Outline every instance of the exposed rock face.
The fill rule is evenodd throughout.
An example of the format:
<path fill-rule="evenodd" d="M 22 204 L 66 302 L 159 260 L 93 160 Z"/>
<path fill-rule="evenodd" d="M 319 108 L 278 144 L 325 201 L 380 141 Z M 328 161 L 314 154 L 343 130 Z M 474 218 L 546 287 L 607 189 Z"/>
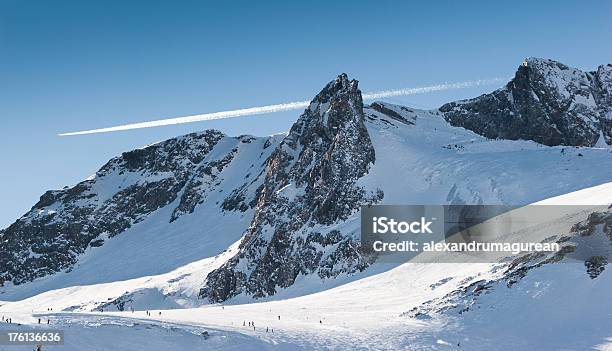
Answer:
<path fill-rule="evenodd" d="M 168 221 L 173 221 L 193 211 L 195 207 L 204 202 L 209 194 L 216 189 L 224 176 L 223 171 L 232 160 L 242 144 L 250 142 L 252 137 L 229 138 L 214 129 L 201 133 L 194 133 L 128 152 L 110 160 L 93 177 L 70 188 L 46 192 L 31 210 L 6 229 L 0 231 L 0 285 L 7 281 L 19 284 L 72 267 L 89 246 L 96 247 L 103 245 L 106 239 L 117 235 L 146 218 L 160 208 L 171 205 L 175 207 Z M 249 189 L 258 187 L 265 177 L 261 174 L 246 180 L 242 188 Z M 215 153 L 211 151 L 222 143 Z"/>
<path fill-rule="evenodd" d="M 583 72 L 552 60 L 529 58 L 518 69 L 513 79 L 504 87 L 494 92 L 473 99 L 449 103 L 442 106 L 440 110 L 452 125 L 466 128 L 489 138 L 516 139 L 532 140 L 547 145 L 595 146 L 603 133 L 605 143 L 612 144 L 611 102 L 612 90 L 611 65 L 602 66 L 595 72 Z"/>
<path fill-rule="evenodd" d="M 589 215 L 588 219 L 573 226 L 572 231 L 583 237 L 593 236 L 595 232 L 599 230 L 603 234 L 607 237 L 608 241 L 603 243 L 605 245 L 612 245 L 612 206 L 607 211 L 595 212 Z M 609 255 L 594 255 L 586 259 L 584 263 L 590 278 L 595 279 L 604 271 L 609 259 Z"/>
<path fill-rule="evenodd" d="M 276 289 L 291 286 L 298 275 L 316 273 L 323 278 L 364 269 L 369 263 L 371 258 L 361 252 L 358 244 L 353 237 L 344 235 L 335 230 L 326 230 L 325 226 L 345 220 L 363 204 L 375 202 L 382 198 L 382 193 L 371 194 L 356 185 L 356 181 L 368 172 L 369 167 L 375 160 L 374 150 L 365 126 L 361 94 L 355 80 L 350 81 L 344 73 L 326 86 L 314 99 L 267 161 L 266 178 L 258 195 L 256 211 L 250 227 L 242 240 L 239 253 L 220 268 L 210 273 L 200 295 L 214 302 L 222 301 L 241 293 L 261 297 L 274 294 Z"/>
<path fill-rule="evenodd" d="M 414 121 L 409 120 L 400 113 L 389 106 L 383 103 L 379 102 L 374 102 L 368 106 L 370 108 L 383 114 L 391 118 L 399 121 L 406 124 L 414 125 Z M 405 107 L 401 106 L 398 108 L 405 112 L 411 112 L 411 110 Z"/>
<path fill-rule="evenodd" d="M 594 95 L 600 111 L 600 120 L 602 132 L 604 139 L 600 141 L 601 144 L 605 143 L 612 146 L 612 64 L 608 64 L 599 66 L 596 72 L 591 73 L 593 76 Z"/>

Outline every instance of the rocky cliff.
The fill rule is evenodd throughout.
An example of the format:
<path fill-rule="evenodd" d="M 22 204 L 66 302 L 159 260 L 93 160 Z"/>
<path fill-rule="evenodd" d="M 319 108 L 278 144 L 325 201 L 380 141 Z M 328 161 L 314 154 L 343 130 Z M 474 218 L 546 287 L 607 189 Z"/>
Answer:
<path fill-rule="evenodd" d="M 610 108 L 612 65 L 602 65 L 594 72 L 584 72 L 555 61 L 546 59 L 528 58 L 518 69 L 513 79 L 504 87 L 491 93 L 472 99 L 445 104 L 440 109 L 446 119 L 454 126 L 464 127 L 489 138 L 532 140 L 547 145 L 595 146 L 598 142 L 612 145 L 612 129 Z"/>
<path fill-rule="evenodd" d="M 317 273 L 321 278 L 327 278 L 335 275 L 364 269 L 372 259 L 361 252 L 358 244 L 354 239 L 328 227 L 335 222 L 344 220 L 363 204 L 376 202 L 384 196 L 381 192 L 369 193 L 355 184 L 375 161 L 375 153 L 364 123 L 363 104 L 357 81 L 348 79 L 344 73 L 328 84 L 314 99 L 267 161 L 265 182 L 258 195 L 254 218 L 240 245 L 240 252 L 220 268 L 210 273 L 200 295 L 214 302 L 222 301 L 243 292 L 254 297 L 260 297 L 274 294 L 276 289 L 291 286 L 299 274 Z"/>

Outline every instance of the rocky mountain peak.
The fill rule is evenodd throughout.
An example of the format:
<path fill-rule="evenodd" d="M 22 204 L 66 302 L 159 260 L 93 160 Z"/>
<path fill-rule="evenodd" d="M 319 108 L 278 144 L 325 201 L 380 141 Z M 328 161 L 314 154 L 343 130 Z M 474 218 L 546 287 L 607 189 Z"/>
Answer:
<path fill-rule="evenodd" d="M 347 98 L 361 101 L 361 93 L 358 87 L 358 81 L 354 79 L 350 81 L 346 73 L 342 73 L 336 77 L 333 81 L 329 82 L 313 99 L 308 109 L 314 112 L 314 110 L 322 104 L 326 104 L 335 99 L 340 99 Z"/>
<path fill-rule="evenodd" d="M 518 139 L 531 140 L 547 145 L 593 146 L 597 143 L 601 134 L 610 135 L 609 127 L 601 120 L 604 107 L 601 90 L 594 82 L 595 74 L 569 67 L 557 61 L 532 57 L 527 59 L 519 66 L 513 79 L 504 87 L 494 92 L 473 99 L 449 103 L 442 106 L 440 110 L 452 125 L 464 127 L 489 138 Z"/>
<path fill-rule="evenodd" d="M 545 58 L 531 57 L 527 57 L 524 61 L 522 66 L 537 70 L 543 71 L 549 69 L 559 69 L 566 70 L 573 69 L 560 62 L 551 59 Z"/>
<path fill-rule="evenodd" d="M 578 97 L 583 97 L 586 101 L 579 101 L 587 104 L 592 97 L 590 89 L 591 87 L 589 74 L 574 68 L 569 67 L 559 62 L 548 59 L 535 58 L 531 57 L 526 59 L 518 68 L 514 78 L 509 84 L 516 89 L 524 89 L 531 90 L 538 96 L 548 94 L 550 98 L 555 98 L 550 102 L 560 102 Z"/>
<path fill-rule="evenodd" d="M 323 138 L 327 142 L 331 141 L 335 136 L 345 128 L 357 128 L 359 129 L 363 127 L 363 103 L 357 80 L 349 80 L 347 75 L 344 73 L 329 83 L 314 97 L 309 106 L 298 120 L 293 125 L 288 136 L 285 141 L 285 144 L 289 144 L 293 147 L 295 142 L 299 139 L 303 145 L 308 144 L 319 138 Z"/>
<path fill-rule="evenodd" d="M 225 178 L 233 185 L 236 177 L 244 179 L 242 164 L 239 172 L 232 171 L 233 161 L 244 150 L 259 154 L 263 161 L 270 152 L 264 150 L 270 138 L 253 142 L 253 137 L 230 138 L 215 129 L 203 132 L 191 133 L 127 152 L 111 159 L 91 177 L 71 187 L 45 192 L 31 210 L 7 228 L 0 231 L 0 286 L 7 281 L 17 285 L 48 275 L 73 268 L 81 254 L 103 245 L 107 240 L 128 230 L 155 215 L 161 208 L 169 208 L 161 222 L 171 223 L 181 217 L 190 215 L 199 206 L 222 188 Z M 252 177 L 253 188 L 257 186 L 257 177 Z M 249 162 L 254 162 L 252 155 Z"/>
<path fill-rule="evenodd" d="M 364 123 L 363 103 L 357 80 L 349 80 L 346 74 L 341 74 L 334 80 L 328 83 L 312 101 L 310 105 L 292 126 L 288 135 L 278 148 L 269 161 L 271 171 L 281 177 L 285 177 L 285 171 L 289 172 L 289 178 L 293 178 L 299 187 L 305 183 L 311 183 L 322 175 L 315 172 L 340 172 L 340 170 L 324 169 L 318 169 L 313 163 L 313 158 L 321 158 L 320 166 L 329 165 L 332 158 L 345 152 L 352 152 L 355 148 L 360 150 L 368 161 L 361 165 L 360 174 L 364 173 L 368 163 L 374 161 L 374 151 Z M 286 163 L 284 169 L 279 168 L 280 163 Z M 344 160 L 337 159 L 335 162 L 342 164 Z M 286 186 L 284 180 L 279 186 Z"/>
<path fill-rule="evenodd" d="M 240 252 L 220 268 L 210 273 L 200 295 L 214 302 L 223 301 L 233 296 L 243 293 L 257 297 L 272 295 L 280 288 L 291 286 L 297 276 L 316 273 L 322 278 L 364 269 L 368 264 L 368 258 L 361 253 L 355 238 L 327 228 L 337 221 L 345 220 L 362 205 L 379 201 L 383 196 L 382 192 L 370 193 L 356 184 L 357 180 L 366 174 L 375 160 L 374 149 L 364 122 L 363 103 L 357 82 L 342 74 L 325 86 L 291 128 L 289 133 L 267 160 L 266 177 L 258 196 L 254 217 L 240 245 Z M 315 224 L 319 229 L 313 231 Z"/>

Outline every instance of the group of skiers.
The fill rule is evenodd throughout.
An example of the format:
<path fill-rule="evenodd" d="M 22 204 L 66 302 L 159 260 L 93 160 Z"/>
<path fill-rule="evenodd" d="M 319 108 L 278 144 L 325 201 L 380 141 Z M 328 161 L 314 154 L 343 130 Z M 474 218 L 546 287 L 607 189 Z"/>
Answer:
<path fill-rule="evenodd" d="M 252 321 L 250 322 L 248 322 L 248 327 L 252 327 L 254 332 L 255 331 L 256 331 L 255 323 Z M 266 332 L 270 332 L 274 333 L 274 329 L 272 328 L 266 327 Z M 243 326 L 247 326 L 246 321 L 243 321 Z M 280 321 L 280 317 L 279 315 L 279 319 Z"/>
<path fill-rule="evenodd" d="M 2 314 L 1 321 L 1 322 L 6 323 L 12 324 L 12 318 L 8 317 L 6 317 L 3 315 Z M 42 323 L 42 319 L 40 318 L 38 318 L 38 324 L 40 324 Z M 47 319 L 46 322 L 46 324 L 50 324 L 50 319 Z"/>
<path fill-rule="evenodd" d="M 254 332 L 256 329 L 255 324 L 252 320 L 251 322 L 248 322 L 248 327 L 252 327 Z M 272 328 L 266 327 L 266 332 L 270 332 L 274 333 L 274 329 Z M 245 327 L 247 326 L 247 322 L 245 321 L 243 321 L 243 327 Z M 281 320 L 281 316 L 279 314 L 277 317 L 279 321 Z M 319 319 L 319 323 L 322 324 L 322 319 Z"/>

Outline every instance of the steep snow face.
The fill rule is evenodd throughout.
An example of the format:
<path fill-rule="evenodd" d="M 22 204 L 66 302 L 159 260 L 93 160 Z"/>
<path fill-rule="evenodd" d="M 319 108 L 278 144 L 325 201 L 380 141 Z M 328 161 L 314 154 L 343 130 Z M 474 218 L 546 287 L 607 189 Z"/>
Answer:
<path fill-rule="evenodd" d="M 610 128 L 608 123 L 602 122 L 609 105 L 602 96 L 610 93 L 609 85 L 594 83 L 599 78 L 606 82 L 605 69 L 601 69 L 596 73 L 586 73 L 552 60 L 533 58 L 528 58 L 518 69 L 513 79 L 504 87 L 492 93 L 483 95 L 478 98 L 446 104 L 440 108 L 446 118 L 452 125 L 464 127 L 489 138 L 533 140 L 546 145 L 568 145 L 591 146 L 596 144 L 601 134 L 610 136 Z M 607 143 L 611 143 L 608 136 Z"/>
<path fill-rule="evenodd" d="M 367 189 L 381 189 L 384 193 L 383 204 L 501 204 L 518 205 L 530 203 L 554 196 L 612 181 L 612 155 L 609 150 L 597 148 L 549 147 L 531 141 L 491 140 L 465 129 L 453 127 L 443 119 L 441 112 L 419 110 L 383 103 L 376 103 L 398 112 L 408 123 L 381 113 L 378 109 L 365 108 L 366 125 L 376 151 L 377 159 L 369 172 L 357 182 Z"/>
<path fill-rule="evenodd" d="M 334 223 L 343 221 L 358 210 L 360 205 L 379 201 L 383 194 L 377 191 L 367 192 L 354 183 L 364 175 L 375 160 L 374 150 L 364 123 L 363 106 L 360 92 L 355 80 L 350 81 L 344 73 L 327 85 L 312 101 L 309 107 L 292 127 L 288 135 L 267 161 L 266 176 L 262 189 L 259 193 L 253 221 L 242 241 L 239 254 L 208 275 L 206 285 L 200 294 L 214 302 L 222 301 L 241 293 L 261 297 L 274 294 L 278 288 L 285 288 L 291 285 L 299 274 L 317 273 L 322 278 L 364 269 L 367 264 L 353 237 L 344 235 L 331 227 Z"/>
<path fill-rule="evenodd" d="M 8 228 L 0 232 L 0 239 L 3 243 L 0 253 L 0 282 L 18 284 L 64 270 L 74 270 L 74 273 L 38 282 L 34 285 L 53 287 L 74 283 L 101 282 L 140 277 L 144 275 L 165 273 L 188 263 L 217 254 L 237 240 L 246 228 L 251 217 L 256 190 L 263 183 L 263 168 L 265 161 L 283 137 L 256 138 L 248 136 L 228 137 L 217 131 L 211 130 L 168 140 L 145 148 L 127 152 L 111 160 L 98 171 L 95 176 L 70 188 L 45 193 L 30 211 Z M 232 193 L 244 189 L 248 195 L 235 202 L 237 209 L 233 212 L 225 211 Z"/>

